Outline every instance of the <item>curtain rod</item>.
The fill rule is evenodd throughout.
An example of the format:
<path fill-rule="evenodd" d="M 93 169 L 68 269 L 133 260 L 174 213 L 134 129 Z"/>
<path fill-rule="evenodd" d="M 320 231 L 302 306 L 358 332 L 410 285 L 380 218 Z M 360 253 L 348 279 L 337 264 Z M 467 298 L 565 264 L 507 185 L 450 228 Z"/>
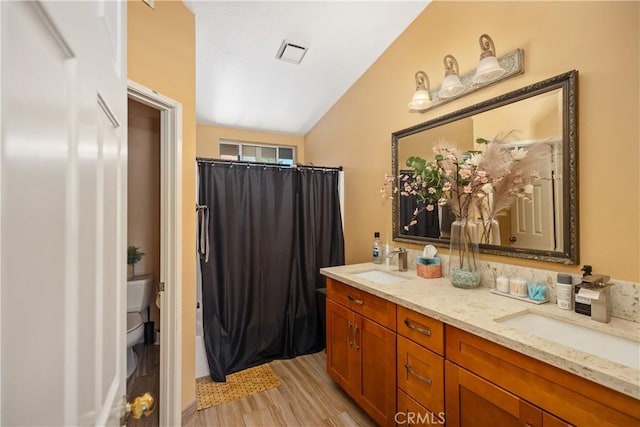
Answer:
<path fill-rule="evenodd" d="M 231 165 L 245 166 L 249 167 L 253 166 L 262 167 L 287 168 L 305 169 L 327 171 L 341 171 L 343 170 L 342 166 L 335 167 L 308 165 L 304 165 L 300 163 L 296 163 L 295 165 L 286 165 L 274 163 L 231 160 L 197 157 L 196 161 L 200 163 L 209 163 Z"/>

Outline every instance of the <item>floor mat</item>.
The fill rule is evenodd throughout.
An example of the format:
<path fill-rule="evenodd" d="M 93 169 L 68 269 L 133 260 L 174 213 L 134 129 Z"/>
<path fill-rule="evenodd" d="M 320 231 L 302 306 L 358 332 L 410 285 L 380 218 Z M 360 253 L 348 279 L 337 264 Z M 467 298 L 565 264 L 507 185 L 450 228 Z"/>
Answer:
<path fill-rule="evenodd" d="M 227 383 L 216 382 L 212 381 L 210 377 L 197 378 L 196 383 L 196 389 L 197 409 L 201 410 L 227 402 L 242 398 L 248 395 L 280 386 L 280 381 L 267 363 L 226 376 Z"/>

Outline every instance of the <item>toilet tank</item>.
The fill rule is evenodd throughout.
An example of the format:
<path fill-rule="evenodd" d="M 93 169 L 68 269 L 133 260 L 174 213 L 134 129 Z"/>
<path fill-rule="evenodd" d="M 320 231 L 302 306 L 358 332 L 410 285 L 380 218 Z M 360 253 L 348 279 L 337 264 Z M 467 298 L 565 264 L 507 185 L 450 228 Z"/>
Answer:
<path fill-rule="evenodd" d="M 152 278 L 151 274 L 146 276 L 141 276 L 135 277 L 127 282 L 127 312 L 142 312 L 149 304 L 151 296 Z"/>

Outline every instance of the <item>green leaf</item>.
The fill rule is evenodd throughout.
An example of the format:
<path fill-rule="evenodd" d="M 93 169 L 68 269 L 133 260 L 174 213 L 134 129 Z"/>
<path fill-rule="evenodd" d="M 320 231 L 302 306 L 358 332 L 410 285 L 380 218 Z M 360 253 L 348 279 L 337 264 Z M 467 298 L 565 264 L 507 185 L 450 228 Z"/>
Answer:
<path fill-rule="evenodd" d="M 139 250 L 141 248 L 131 245 L 129 247 L 128 245 L 127 258 L 127 264 L 129 265 L 133 265 L 140 261 L 145 254 Z"/>
<path fill-rule="evenodd" d="M 416 170 L 420 170 L 424 169 L 427 163 L 425 159 L 424 159 L 420 157 L 412 156 L 407 159 L 406 164 L 407 166 L 412 168 Z"/>

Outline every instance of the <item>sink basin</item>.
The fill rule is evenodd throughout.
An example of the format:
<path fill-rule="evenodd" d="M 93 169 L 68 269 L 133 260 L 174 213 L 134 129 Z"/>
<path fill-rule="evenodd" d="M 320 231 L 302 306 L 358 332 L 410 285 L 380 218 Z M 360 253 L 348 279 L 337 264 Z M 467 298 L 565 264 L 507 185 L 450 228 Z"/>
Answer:
<path fill-rule="evenodd" d="M 495 320 L 501 323 L 522 331 L 563 345 L 568 346 L 635 369 L 640 369 L 640 342 L 613 335 L 540 314 L 529 312 L 525 312 L 515 316 L 510 316 Z"/>
<path fill-rule="evenodd" d="M 371 270 L 358 273 L 354 273 L 353 275 L 361 278 L 375 282 L 381 284 L 392 284 L 409 280 L 406 278 L 378 270 Z"/>

